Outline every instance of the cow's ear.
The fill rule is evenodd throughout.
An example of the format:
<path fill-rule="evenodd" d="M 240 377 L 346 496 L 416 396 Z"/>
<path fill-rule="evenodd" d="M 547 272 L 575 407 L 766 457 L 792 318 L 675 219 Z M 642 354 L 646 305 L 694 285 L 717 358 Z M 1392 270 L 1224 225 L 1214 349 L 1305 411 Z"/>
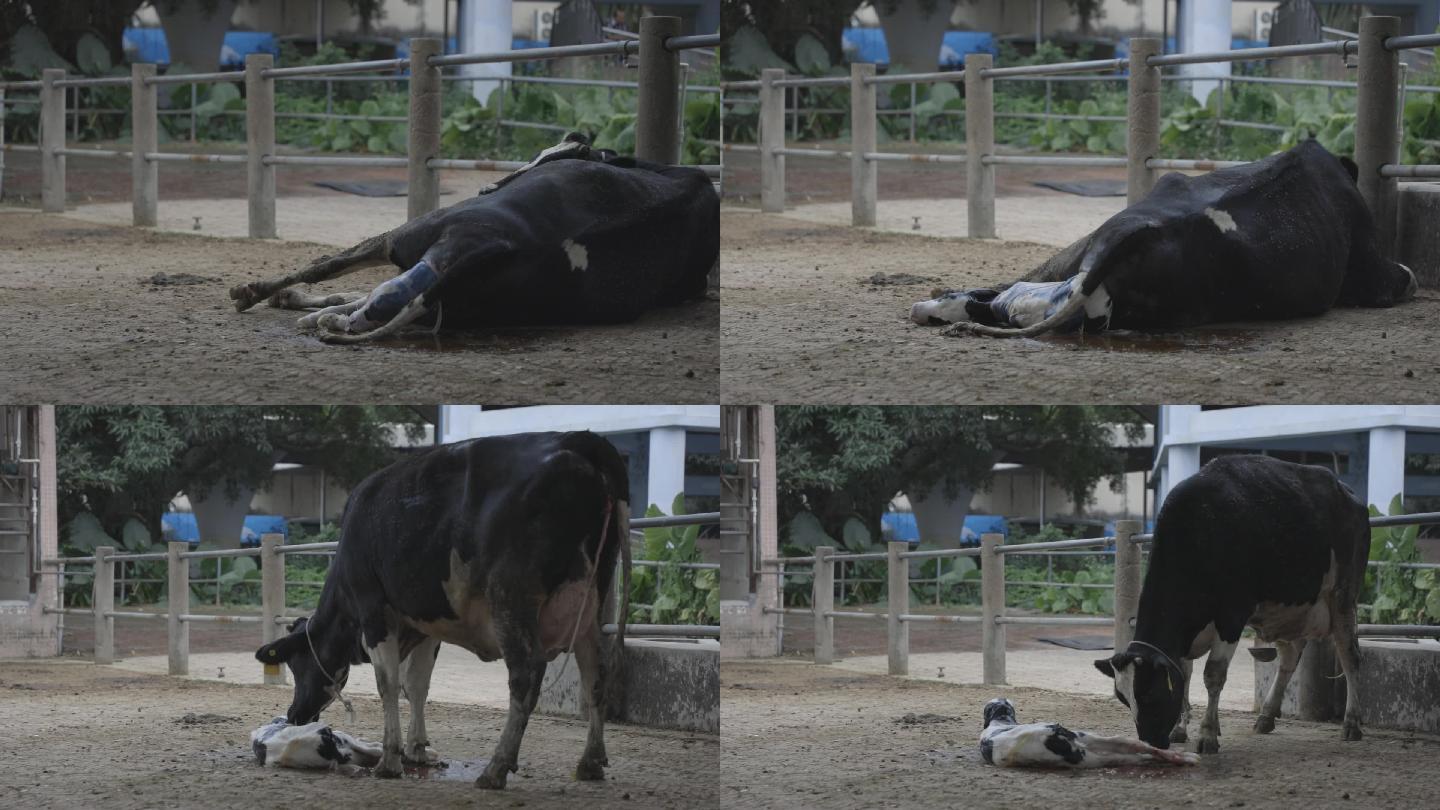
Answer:
<path fill-rule="evenodd" d="M 1340 156 L 1339 160 L 1353 181 L 1358 183 L 1358 179 L 1359 171 L 1358 166 L 1350 157 Z"/>
<path fill-rule="evenodd" d="M 1115 667 L 1113 666 L 1112 659 L 1098 659 L 1093 662 L 1095 667 L 1106 676 L 1111 678 L 1115 678 Z"/>
<path fill-rule="evenodd" d="M 255 656 L 258 661 L 267 664 L 277 664 L 286 662 L 304 645 L 305 641 L 302 633 L 294 633 L 269 644 L 263 646 L 257 650 Z"/>

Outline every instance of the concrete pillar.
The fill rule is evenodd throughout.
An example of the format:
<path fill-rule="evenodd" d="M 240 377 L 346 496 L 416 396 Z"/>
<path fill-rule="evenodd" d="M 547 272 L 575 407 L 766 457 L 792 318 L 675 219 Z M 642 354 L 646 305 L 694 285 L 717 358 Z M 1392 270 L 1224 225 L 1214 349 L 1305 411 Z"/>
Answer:
<path fill-rule="evenodd" d="M 1182 481 L 1199 471 L 1200 446 L 1191 444 L 1182 444 L 1168 447 L 1166 461 L 1161 471 L 1160 489 L 1157 494 L 1157 514 L 1162 507 L 1171 490 Z"/>
<path fill-rule="evenodd" d="M 1125 649 L 1133 638 L 1134 629 L 1130 622 L 1137 616 L 1141 584 L 1141 565 L 1142 555 L 1140 546 L 1131 540 L 1132 535 L 1142 532 L 1141 522 L 1132 520 L 1116 521 L 1115 538 L 1116 550 L 1114 576 L 1114 651 L 1119 652 Z"/>
<path fill-rule="evenodd" d="M 834 564 L 829 558 L 834 552 L 834 547 L 822 546 L 815 549 L 815 560 L 812 579 L 812 606 L 814 626 L 814 660 L 816 664 L 829 664 L 834 662 L 833 624 L 834 618 L 826 614 L 834 611 Z"/>
<path fill-rule="evenodd" d="M 909 625 L 901 617 L 909 612 L 910 585 L 909 580 L 909 560 L 901 558 L 900 554 L 909 550 L 909 544 L 904 541 L 887 543 L 887 591 L 888 671 L 890 675 L 908 675 Z"/>
<path fill-rule="evenodd" d="M 776 150 L 783 149 L 785 144 L 785 98 L 784 87 L 775 87 L 773 83 L 784 78 L 785 70 L 777 68 L 762 69 L 761 78 L 759 128 L 759 139 L 761 178 L 761 211 L 768 213 L 780 213 L 784 212 L 785 192 L 785 160 L 783 154 L 776 154 Z"/>
<path fill-rule="evenodd" d="M 156 89 L 154 85 L 147 85 L 146 80 L 156 76 L 156 65 L 132 64 L 131 98 L 132 110 L 132 223 L 138 227 L 154 227 L 157 223 L 158 195 L 158 163 L 145 159 L 145 154 L 158 151 L 158 123 Z"/>
<path fill-rule="evenodd" d="M 1127 112 L 1128 123 L 1127 138 L 1127 205 L 1135 205 L 1149 193 L 1155 182 L 1155 171 L 1147 167 L 1146 161 L 1159 156 L 1161 109 L 1161 73 L 1159 68 L 1146 66 L 1146 61 L 1150 56 L 1161 54 L 1163 45 L 1159 38 L 1141 38 L 1129 39 L 1130 55 Z"/>
<path fill-rule="evenodd" d="M 466 0 L 458 5 L 456 20 L 458 49 L 464 53 L 491 53 L 510 50 L 512 46 L 512 0 Z M 511 76 L 513 63 L 504 61 L 460 66 L 459 71 L 464 76 L 489 77 Z M 474 97 L 484 105 L 494 90 L 501 85 L 498 81 L 477 81 L 470 83 Z"/>
<path fill-rule="evenodd" d="M 40 96 L 41 108 L 40 123 L 42 190 L 42 212 L 59 213 L 65 211 L 66 165 L 65 156 L 57 152 L 65 148 L 65 88 L 53 86 L 55 82 L 63 79 L 66 73 L 63 69 L 48 68 L 43 70 Z"/>
<path fill-rule="evenodd" d="M 276 238 L 275 193 L 275 167 L 262 162 L 264 158 L 275 154 L 274 80 L 263 77 L 262 72 L 273 67 L 273 55 L 266 53 L 254 53 L 246 55 L 246 97 L 248 205 L 249 237 L 254 238 Z"/>
<path fill-rule="evenodd" d="M 852 225 L 868 227 L 875 226 L 878 184 L 876 162 L 864 158 L 864 153 L 877 151 L 877 110 L 875 85 L 866 83 L 866 79 L 873 79 L 877 72 L 874 64 L 853 63 L 851 67 L 851 137 Z"/>
<path fill-rule="evenodd" d="M 442 53 L 443 45 L 438 38 L 411 38 L 410 45 L 409 117 L 407 146 L 408 160 L 408 183 L 407 216 L 410 221 L 439 208 L 439 173 L 427 165 L 429 160 L 440 156 L 442 105 L 441 69 L 429 65 L 428 58 Z"/>
<path fill-rule="evenodd" d="M 1385 427 L 1369 430 L 1369 438 L 1366 498 L 1368 503 L 1375 506 L 1383 514 L 1389 514 L 1392 500 L 1397 496 L 1403 495 L 1406 433 L 1402 427 Z"/>
<path fill-rule="evenodd" d="M 982 650 L 983 682 L 987 685 L 1004 685 L 1006 680 L 1006 627 L 995 620 L 1005 615 L 1004 555 L 996 552 L 1003 542 L 1004 536 L 995 532 L 981 535 L 982 611 Z"/>
<path fill-rule="evenodd" d="M 94 663 L 99 664 L 111 664 L 115 661 L 114 644 L 114 618 L 110 615 L 114 609 L 114 563 L 109 559 L 114 553 L 114 548 L 110 546 L 102 546 L 95 549 L 94 575 L 92 581 L 92 604 L 94 624 Z"/>
<path fill-rule="evenodd" d="M 640 19 L 639 57 L 636 130 L 636 158 L 663 164 L 678 164 L 680 160 L 679 122 L 681 118 L 680 103 L 680 55 L 665 46 L 666 40 L 681 33 L 681 19 L 673 16 L 647 16 Z"/>
<path fill-rule="evenodd" d="M 276 552 L 284 542 L 284 536 L 280 534 L 263 534 L 260 543 L 261 552 L 259 558 L 262 577 L 262 644 L 269 644 L 279 639 L 282 634 L 281 627 L 277 620 L 286 614 L 286 599 L 285 556 Z M 264 672 L 264 684 L 286 684 L 286 670 L 284 666 L 266 664 Z"/>
<path fill-rule="evenodd" d="M 189 550 L 189 543 L 181 541 L 172 541 L 167 544 L 167 569 L 168 575 L 167 592 L 168 670 L 171 675 L 188 675 L 189 639 L 189 623 L 180 618 L 189 611 L 189 574 L 190 560 L 181 558 L 181 554 Z"/>
<path fill-rule="evenodd" d="M 1358 187 L 1375 220 L 1378 247 L 1383 256 L 1393 259 L 1395 247 L 1397 179 L 1379 176 L 1380 165 L 1399 162 L 1398 105 L 1399 66 L 1398 52 L 1384 49 L 1384 40 L 1399 33 L 1399 18 L 1391 16 L 1367 16 L 1360 19 L 1357 83 L 1357 104 L 1355 130 L 1355 161 L 1359 169 Z"/>
<path fill-rule="evenodd" d="M 647 497 L 649 503 L 658 506 L 663 512 L 670 514 L 675 496 L 684 492 L 686 431 L 678 427 L 665 427 L 649 430 Z"/>
<path fill-rule="evenodd" d="M 993 81 L 983 76 L 981 72 L 992 67 L 993 58 L 989 53 L 972 54 L 965 56 L 965 98 L 968 234 L 970 238 L 996 238 L 994 202 L 994 168 L 983 163 L 983 158 L 994 153 L 994 132 Z"/>
<path fill-rule="evenodd" d="M 1232 35 L 1232 0 L 1186 0 L 1179 4 L 1177 26 L 1179 52 L 1185 53 L 1212 52 L 1230 50 Z M 1228 62 L 1180 65 L 1180 75 L 1200 77 L 1229 76 L 1232 65 Z M 1191 90 L 1195 98 L 1203 104 L 1220 82 L 1212 81 L 1194 81 Z"/>

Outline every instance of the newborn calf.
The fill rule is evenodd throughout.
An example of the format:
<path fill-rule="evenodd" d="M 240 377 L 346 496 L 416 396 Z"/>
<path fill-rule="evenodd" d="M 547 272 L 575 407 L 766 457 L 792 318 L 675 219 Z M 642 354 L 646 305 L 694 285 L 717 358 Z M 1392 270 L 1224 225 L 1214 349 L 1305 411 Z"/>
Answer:
<path fill-rule="evenodd" d="M 380 745 L 363 741 L 336 730 L 321 722 L 298 725 L 289 725 L 284 717 L 277 717 L 269 724 L 251 732 L 251 742 L 258 764 L 289 768 L 322 769 L 343 766 L 373 767 L 380 761 L 382 750 Z"/>
<path fill-rule="evenodd" d="M 1019 725 L 1013 704 L 1005 698 L 996 698 L 988 702 L 983 710 L 985 727 L 980 740 L 982 758 L 988 764 L 1010 767 L 1109 767 L 1147 762 L 1147 756 L 1175 764 L 1196 764 L 1199 760 L 1198 754 L 1158 749 L 1140 741 L 1117 737 L 1104 737 L 1069 730 L 1058 724 L 1035 723 Z"/>

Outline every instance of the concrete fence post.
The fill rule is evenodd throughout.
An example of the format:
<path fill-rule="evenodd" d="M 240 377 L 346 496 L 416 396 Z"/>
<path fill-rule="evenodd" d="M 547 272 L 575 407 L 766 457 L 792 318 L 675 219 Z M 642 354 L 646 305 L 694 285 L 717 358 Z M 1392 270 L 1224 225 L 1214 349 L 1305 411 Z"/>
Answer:
<path fill-rule="evenodd" d="M 1385 39 L 1399 34 L 1400 19 L 1392 16 L 1367 16 L 1360 19 L 1358 53 L 1357 102 L 1355 130 L 1355 161 L 1358 167 L 1358 188 L 1370 209 L 1376 225 L 1376 241 L 1381 254 L 1393 259 L 1396 231 L 1397 179 L 1381 177 L 1380 166 L 1399 162 L 1399 139 L 1397 127 L 1399 82 L 1398 52 L 1384 49 Z"/>
<path fill-rule="evenodd" d="M 1127 112 L 1127 205 L 1134 205 L 1144 198 L 1154 186 L 1156 172 L 1147 166 L 1147 160 L 1159 157 L 1161 109 L 1161 70 L 1147 65 L 1148 57 L 1162 53 L 1161 39 L 1143 37 L 1129 39 L 1130 49 Z"/>
<path fill-rule="evenodd" d="M 1003 685 L 1006 680 L 1006 627 L 995 620 L 1005 615 L 1005 584 L 1004 555 L 997 552 L 1005 537 L 997 533 L 988 533 L 981 536 L 982 610 L 982 649 L 983 683 L 987 685 Z"/>
<path fill-rule="evenodd" d="M 888 672 L 892 675 L 908 675 L 909 624 L 901 618 L 909 612 L 910 583 L 909 578 L 909 560 L 900 558 L 900 554 L 909 550 L 909 543 L 901 541 L 897 542 L 892 541 L 887 544 L 887 619 L 888 641 Z"/>
<path fill-rule="evenodd" d="M 865 153 L 877 151 L 877 105 L 875 84 L 866 84 L 866 79 L 873 79 L 876 74 L 875 64 L 856 63 L 851 65 L 851 125 L 852 225 L 869 227 L 876 225 L 876 212 L 878 183 L 876 162 L 865 158 Z"/>
<path fill-rule="evenodd" d="M 264 162 L 264 158 L 275 155 L 275 131 L 274 80 L 263 76 L 263 71 L 273 67 L 273 55 L 266 53 L 253 53 L 246 56 L 245 64 L 247 145 L 248 211 L 249 237 L 254 238 L 276 238 L 275 167 Z"/>
<path fill-rule="evenodd" d="M 996 238 L 994 168 L 983 163 L 983 159 L 994 152 L 993 81 L 982 74 L 993 65 L 993 56 L 987 53 L 965 55 L 966 178 L 967 186 L 968 233 L 970 238 Z"/>
<path fill-rule="evenodd" d="M 1115 540 L 1113 611 L 1114 619 L 1113 640 L 1115 653 L 1124 650 L 1133 638 L 1134 630 L 1131 622 L 1137 614 L 1141 582 L 1141 547 L 1130 538 L 1141 531 L 1141 523 L 1131 520 L 1116 521 Z"/>
<path fill-rule="evenodd" d="M 181 618 L 189 609 L 189 573 L 190 561 L 179 556 L 190 549 L 188 542 L 172 541 L 167 544 L 167 619 L 168 641 L 168 670 L 170 675 L 188 675 L 189 639 L 189 623 Z"/>
<path fill-rule="evenodd" d="M 115 661 L 114 646 L 114 618 L 111 614 L 114 610 L 114 563 L 110 558 L 114 553 L 114 548 L 110 546 L 102 546 L 95 549 L 95 557 L 92 586 L 92 603 L 94 623 L 94 663 L 99 664 L 111 664 Z"/>
<path fill-rule="evenodd" d="M 155 64 L 138 63 L 132 65 L 131 90 L 132 126 L 132 221 L 134 226 L 153 227 L 157 225 L 158 209 L 158 162 L 147 160 L 145 154 L 158 151 L 158 120 L 156 87 L 145 82 L 156 75 Z"/>
<path fill-rule="evenodd" d="M 283 534 L 262 534 L 260 544 L 260 563 L 262 579 L 261 595 L 262 599 L 262 644 L 268 644 L 279 639 L 282 634 L 278 620 L 286 614 L 286 597 L 285 556 L 276 552 L 284 542 Z M 268 664 L 263 676 L 264 684 L 286 684 L 286 667 L 277 665 L 273 671 Z"/>
<path fill-rule="evenodd" d="M 65 148 L 66 137 L 65 124 L 65 87 L 56 87 L 54 83 L 64 79 L 66 72 L 62 69 L 47 68 L 43 70 L 40 97 L 41 110 L 40 121 L 42 192 L 42 211 L 50 213 L 62 213 L 65 209 L 66 183 L 66 158 L 59 152 Z"/>
<path fill-rule="evenodd" d="M 785 155 L 776 153 L 785 146 L 785 109 L 784 86 L 778 87 L 773 84 L 785 77 L 784 69 L 766 67 L 761 73 L 759 132 L 760 165 L 761 171 L 761 211 L 767 213 L 783 213 L 785 198 Z"/>
<path fill-rule="evenodd" d="M 680 160 L 680 140 L 676 122 L 679 115 L 680 62 L 679 53 L 666 48 L 666 40 L 681 33 L 681 19 L 673 16 L 647 16 L 640 19 L 639 57 L 635 151 L 637 158 L 663 164 L 677 164 Z"/>
<path fill-rule="evenodd" d="M 834 610 L 834 564 L 829 558 L 835 552 L 833 547 L 820 546 L 815 549 L 815 560 L 812 579 L 812 607 L 814 619 L 814 658 L 816 664 L 829 664 L 834 662 L 833 617 L 826 615 Z"/>
<path fill-rule="evenodd" d="M 443 95 L 440 69 L 429 64 L 429 58 L 442 53 L 442 42 L 436 38 L 411 38 L 410 43 L 409 113 L 407 146 L 408 166 L 407 218 L 413 220 L 439 208 L 439 173 L 428 165 L 429 160 L 440 157 Z"/>
<path fill-rule="evenodd" d="M 0 86 L 0 200 L 3 200 L 4 193 L 5 141 L 5 120 L 6 116 L 5 93 L 5 89 Z"/>

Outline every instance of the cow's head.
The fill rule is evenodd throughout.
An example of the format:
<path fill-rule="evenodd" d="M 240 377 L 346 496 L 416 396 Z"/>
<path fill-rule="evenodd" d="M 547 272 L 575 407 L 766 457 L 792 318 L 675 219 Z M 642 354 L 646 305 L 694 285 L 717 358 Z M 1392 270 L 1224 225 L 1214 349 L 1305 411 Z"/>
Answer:
<path fill-rule="evenodd" d="M 355 641 L 344 637 L 344 633 L 328 633 L 319 624 L 312 626 L 311 620 L 303 617 L 288 626 L 289 635 L 256 650 L 256 659 L 265 664 L 287 664 L 294 679 L 294 694 L 285 718 L 292 724 L 304 724 L 318 721 L 322 711 L 332 703 L 347 682 Z"/>
<path fill-rule="evenodd" d="M 1015 707 L 1007 698 L 996 698 L 988 701 L 984 708 L 983 715 L 983 727 L 987 729 L 994 720 L 1000 720 L 1012 725 L 1017 723 Z"/>
<path fill-rule="evenodd" d="M 938 288 L 931 291 L 931 299 L 913 304 L 910 311 L 910 320 L 918 325 L 939 326 L 960 322 L 994 323 L 994 319 L 989 304 L 1000 292 L 993 289 L 943 290 Z"/>
<path fill-rule="evenodd" d="M 1106 659 L 1095 660 L 1095 665 L 1102 673 L 1113 678 L 1115 696 L 1130 709 L 1138 735 L 1143 741 L 1158 748 L 1169 748 L 1170 734 L 1179 720 L 1186 685 L 1184 674 L 1172 658 L 1154 647 L 1132 643 L 1126 650 Z"/>

